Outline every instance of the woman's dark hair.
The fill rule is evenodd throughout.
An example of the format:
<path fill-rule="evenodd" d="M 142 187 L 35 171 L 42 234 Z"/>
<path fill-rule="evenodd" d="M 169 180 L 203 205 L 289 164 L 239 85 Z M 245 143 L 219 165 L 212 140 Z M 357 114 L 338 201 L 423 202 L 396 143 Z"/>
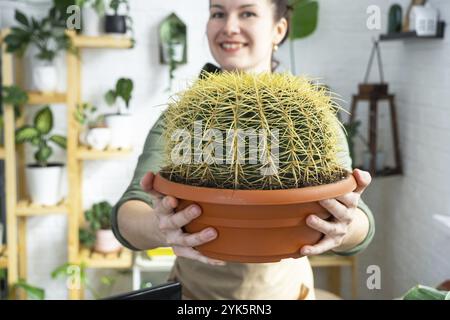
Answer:
<path fill-rule="evenodd" d="M 274 21 L 277 22 L 284 17 L 287 21 L 287 30 L 285 35 L 279 44 L 279 45 L 283 44 L 288 37 L 289 36 L 290 16 L 290 12 L 292 8 L 289 4 L 289 0 L 270 0 L 274 6 L 275 8 L 274 17 Z M 273 58 L 273 52 L 272 54 L 271 68 L 273 72 L 279 65 L 281 63 L 277 60 Z"/>

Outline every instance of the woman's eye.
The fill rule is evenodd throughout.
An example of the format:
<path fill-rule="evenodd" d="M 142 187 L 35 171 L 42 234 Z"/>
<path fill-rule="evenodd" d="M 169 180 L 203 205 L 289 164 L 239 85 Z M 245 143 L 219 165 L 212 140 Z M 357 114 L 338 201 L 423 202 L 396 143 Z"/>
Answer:
<path fill-rule="evenodd" d="M 210 18 L 222 18 L 224 17 L 224 13 L 222 12 L 213 12 L 215 13 L 211 13 Z"/>
<path fill-rule="evenodd" d="M 256 16 L 256 14 L 252 12 L 246 11 L 248 12 L 243 12 L 242 15 L 244 18 L 248 18 L 254 16 Z"/>

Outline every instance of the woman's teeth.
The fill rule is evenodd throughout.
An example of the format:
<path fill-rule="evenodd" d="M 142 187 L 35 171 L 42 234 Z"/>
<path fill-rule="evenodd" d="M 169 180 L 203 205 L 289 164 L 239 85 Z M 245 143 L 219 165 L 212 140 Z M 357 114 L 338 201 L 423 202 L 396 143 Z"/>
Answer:
<path fill-rule="evenodd" d="M 239 49 L 243 47 L 245 45 L 242 43 L 222 43 L 221 46 L 222 48 L 227 49 Z"/>

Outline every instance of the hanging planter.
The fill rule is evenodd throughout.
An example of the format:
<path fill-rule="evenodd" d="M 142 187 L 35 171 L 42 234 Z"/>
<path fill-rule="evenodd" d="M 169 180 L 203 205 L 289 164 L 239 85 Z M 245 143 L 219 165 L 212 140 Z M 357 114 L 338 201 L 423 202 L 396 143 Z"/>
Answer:
<path fill-rule="evenodd" d="M 26 125 L 16 130 L 16 143 L 29 143 L 38 150 L 34 154 L 36 163 L 27 165 L 26 170 L 26 178 L 28 193 L 31 199 L 34 204 L 46 205 L 50 206 L 55 205 L 63 198 L 60 193 L 61 187 L 61 178 L 64 166 L 62 163 L 52 163 L 48 162 L 53 152 L 53 150 L 49 143 L 50 142 L 62 148 L 66 149 L 66 138 L 62 136 L 49 134 L 53 127 L 53 116 L 49 107 L 46 106 L 36 114 L 33 125 Z"/>
<path fill-rule="evenodd" d="M 197 232 L 207 227 L 214 227 L 219 234 L 216 239 L 196 248 L 204 255 L 221 260 L 240 262 L 274 262 L 286 258 L 299 258 L 301 246 L 316 244 L 323 235 L 305 224 L 306 216 L 315 214 L 324 219 L 329 217 L 329 213 L 318 204 L 319 200 L 334 198 L 352 191 L 356 188 L 356 180 L 339 164 L 339 123 L 336 116 L 338 108 L 329 93 L 324 87 L 311 84 L 310 80 L 286 74 L 268 74 L 256 75 L 225 72 L 221 74 L 212 74 L 195 82 L 191 88 L 180 94 L 170 104 L 165 114 L 166 164 L 155 178 L 154 187 L 157 191 L 180 199 L 178 211 L 196 202 L 202 209 L 202 214 L 184 228 L 189 233 Z"/>

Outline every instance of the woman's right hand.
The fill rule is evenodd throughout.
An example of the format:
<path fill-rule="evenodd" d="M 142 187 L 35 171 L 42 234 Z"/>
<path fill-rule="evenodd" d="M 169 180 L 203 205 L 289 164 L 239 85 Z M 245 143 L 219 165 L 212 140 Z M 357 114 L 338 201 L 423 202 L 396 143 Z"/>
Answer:
<path fill-rule="evenodd" d="M 215 229 L 211 228 L 207 228 L 197 233 L 189 234 L 184 232 L 182 228 L 196 218 L 201 215 L 201 208 L 197 205 L 191 205 L 182 210 L 175 212 L 175 210 L 178 205 L 178 199 L 174 197 L 162 194 L 153 189 L 153 184 L 155 173 L 149 172 L 141 179 L 141 187 L 153 197 L 153 211 L 157 218 L 159 230 L 165 239 L 168 246 L 172 246 L 175 255 L 192 259 L 214 265 L 224 265 L 225 262 L 207 257 L 202 254 L 193 248 L 213 240 L 217 237 L 217 233 Z"/>

